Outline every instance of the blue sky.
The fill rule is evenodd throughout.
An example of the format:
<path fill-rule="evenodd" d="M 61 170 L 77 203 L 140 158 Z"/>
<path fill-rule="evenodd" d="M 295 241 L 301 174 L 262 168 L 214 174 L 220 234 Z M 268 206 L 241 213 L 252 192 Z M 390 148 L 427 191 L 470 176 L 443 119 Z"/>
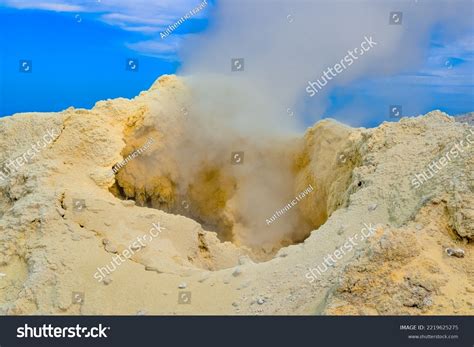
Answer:
<path fill-rule="evenodd" d="M 208 22 L 202 15 L 191 18 L 174 31 L 173 35 L 163 40 L 159 36 L 160 32 L 190 10 L 199 5 L 199 1 L 185 1 L 174 11 L 167 11 L 168 15 L 164 18 L 150 12 L 150 19 L 140 13 L 126 17 L 99 7 L 94 12 L 88 8 L 52 7 L 49 3 L 45 3 L 46 10 L 33 8 L 41 6 L 41 1 L 31 1 L 31 6 L 27 6 L 27 0 L 21 3 L 25 8 L 17 8 L 5 5 L 5 1 L 0 1 L 0 42 L 0 117 L 18 112 L 37 111 L 59 111 L 70 106 L 85 108 L 90 108 L 99 100 L 120 97 L 130 98 L 149 88 L 156 79 L 163 74 L 175 73 L 180 65 L 175 54 L 180 36 L 204 30 Z M 31 61 L 32 73 L 23 73 L 19 71 L 20 60 Z M 138 60 L 138 70 L 134 72 L 126 70 L 126 63 L 128 59 Z"/>
<path fill-rule="evenodd" d="M 40 0 L 0 0 L 0 117 L 19 112 L 40 111 L 58 111 L 71 106 L 78 108 L 90 108 L 99 100 L 120 97 L 132 98 L 147 89 L 160 75 L 179 72 L 180 62 L 175 54 L 183 36 L 204 32 L 210 23 L 208 7 L 219 6 L 218 1 L 208 1 L 209 6 L 183 24 L 166 39 L 160 39 L 160 33 L 186 13 L 200 4 L 200 0 L 160 0 L 151 12 L 146 4 L 154 0 L 114 0 L 113 8 L 103 0 L 56 0 L 47 2 Z M 345 120 L 349 115 L 355 125 L 374 126 L 387 119 L 387 104 L 391 104 L 390 96 L 397 95 L 392 104 L 403 104 L 403 114 L 410 115 L 422 114 L 434 109 L 440 109 L 451 114 L 457 114 L 474 111 L 474 76 L 473 32 L 460 33 L 455 40 L 445 35 L 443 27 L 432 27 L 428 53 L 424 66 L 416 71 L 406 71 L 390 77 L 359 79 L 346 86 L 336 88 L 331 91 L 328 107 L 322 116 Z M 20 60 L 32 61 L 32 73 L 20 72 Z M 138 60 L 138 71 L 134 72 L 126 70 L 127 59 Z"/>
<path fill-rule="evenodd" d="M 366 126 L 376 126 L 385 120 L 394 121 L 387 116 L 387 105 L 402 105 L 402 114 L 410 116 L 424 114 L 432 110 L 439 109 L 451 115 L 457 115 L 474 111 L 474 31 L 463 33 L 455 40 L 446 35 L 444 26 L 435 26 L 432 30 L 426 58 L 422 68 L 414 71 L 405 71 L 396 75 L 383 78 L 373 78 L 361 79 L 348 86 L 335 88 L 331 93 L 329 106 L 323 117 L 330 117 L 343 120 L 350 118 L 355 119 L 354 123 Z"/>

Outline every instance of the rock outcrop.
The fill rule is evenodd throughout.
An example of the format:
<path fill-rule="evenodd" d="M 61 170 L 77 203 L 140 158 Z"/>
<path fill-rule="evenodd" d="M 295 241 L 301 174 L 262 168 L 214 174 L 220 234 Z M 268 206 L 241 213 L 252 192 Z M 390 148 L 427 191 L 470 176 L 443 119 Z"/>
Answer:
<path fill-rule="evenodd" d="M 162 76 L 150 89 L 131 100 L 119 99 L 98 102 L 92 110 L 70 108 L 58 113 L 26 113 L 0 119 L 0 162 L 4 170 L 0 180 L 0 314 L 44 314 L 209 314 L 473 314 L 474 207 L 473 146 L 467 146 L 426 180 L 415 186 L 414 179 L 435 161 L 474 131 L 472 126 L 459 122 L 439 111 L 393 123 L 385 122 L 375 129 L 350 128 L 331 120 L 325 120 L 308 129 L 304 136 L 276 139 L 272 146 L 256 143 L 250 160 L 257 160 L 285 174 L 283 194 L 291 201 L 310 185 L 315 189 L 279 219 L 290 222 L 272 234 L 263 214 L 261 227 L 250 227 L 238 196 L 241 187 L 254 180 L 259 171 L 240 171 L 230 163 L 230 147 L 216 145 L 214 151 L 203 153 L 195 143 L 186 147 L 190 93 L 183 81 L 175 76 Z M 375 235 L 358 242 L 311 282 L 309 273 L 365 227 L 374 225 Z M 193 172 L 184 170 L 179 155 L 189 150 L 194 161 L 186 168 L 198 168 Z M 463 249 L 464 257 L 453 257 L 446 252 L 446 248 Z M 53 128 L 56 134 L 48 143 L 43 139 Z M 275 206 L 286 206 L 288 200 L 275 201 Z M 155 139 L 149 148 L 142 149 L 150 138 Z M 7 170 L 4 166 L 12 160 L 16 163 Z M 123 162 L 116 174 L 111 170 Z M 264 179 L 272 184 L 270 175 Z"/>

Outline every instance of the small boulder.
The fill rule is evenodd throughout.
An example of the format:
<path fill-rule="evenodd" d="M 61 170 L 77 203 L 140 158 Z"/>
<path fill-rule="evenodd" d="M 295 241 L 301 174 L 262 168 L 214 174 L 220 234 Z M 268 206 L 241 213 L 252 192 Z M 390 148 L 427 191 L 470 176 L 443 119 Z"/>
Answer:
<path fill-rule="evenodd" d="M 449 257 L 450 256 L 455 256 L 453 257 L 463 258 L 465 254 L 464 250 L 463 250 L 459 248 L 454 249 L 452 248 L 446 248 L 446 250 L 445 250 Z"/>

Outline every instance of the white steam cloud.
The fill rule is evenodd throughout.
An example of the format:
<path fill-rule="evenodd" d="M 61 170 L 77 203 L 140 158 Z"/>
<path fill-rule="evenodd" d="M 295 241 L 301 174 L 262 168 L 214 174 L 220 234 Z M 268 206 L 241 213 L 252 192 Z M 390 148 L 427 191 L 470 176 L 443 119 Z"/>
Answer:
<path fill-rule="evenodd" d="M 264 221 L 299 193 L 293 179 L 291 149 L 296 143 L 294 135 L 302 132 L 301 113 L 311 114 L 315 118 L 328 106 L 327 93 L 333 88 L 367 76 L 387 76 L 422 65 L 429 45 L 429 36 L 433 26 L 442 23 L 455 35 L 470 25 L 471 1 L 289 1 L 240 1 L 228 0 L 219 2 L 211 11 L 211 27 L 202 35 L 195 35 L 184 43 L 181 53 L 183 64 L 180 74 L 187 76 L 193 95 L 190 108 L 193 115 L 185 135 L 187 149 L 179 149 L 181 172 L 189 173 L 182 186 L 193 181 L 193 175 L 205 161 L 225 168 L 224 173 L 236 178 L 237 190 L 226 206 L 234 215 L 234 233 L 239 242 L 251 245 L 263 245 L 284 239 L 288 235 L 305 233 L 297 228 L 304 228 L 296 213 L 285 215 L 269 229 Z M 311 99 L 305 91 L 307 84 L 322 75 L 323 71 L 337 63 L 352 49 L 359 46 L 365 37 L 370 37 L 378 44 L 331 81 L 322 91 Z M 244 164 L 231 166 L 228 162 L 232 151 L 245 151 Z M 402 25 L 389 25 L 389 16 L 392 11 L 402 12 Z M 232 58 L 242 58 L 246 61 L 240 71 L 231 71 Z"/>

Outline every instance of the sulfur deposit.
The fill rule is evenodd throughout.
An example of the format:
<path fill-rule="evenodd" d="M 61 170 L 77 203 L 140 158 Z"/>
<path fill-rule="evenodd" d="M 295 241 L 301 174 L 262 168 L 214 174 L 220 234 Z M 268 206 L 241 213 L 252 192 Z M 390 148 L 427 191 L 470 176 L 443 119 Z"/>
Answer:
<path fill-rule="evenodd" d="M 462 139 L 466 145 L 474 128 L 439 111 L 393 123 L 385 122 L 375 129 L 351 128 L 329 119 L 319 122 L 302 134 L 243 134 L 234 122 L 228 129 L 221 118 L 204 118 L 184 80 L 173 76 L 162 76 L 152 87 L 135 98 L 100 101 L 90 110 L 70 108 L 62 112 L 20 114 L 0 119 L 0 164 L 20 157 L 53 128 L 59 135 L 15 170 L 0 177 L 0 313 L 5 315 L 52 314 L 112 315 L 117 314 L 375 314 L 474 314 L 474 173 L 473 146 L 468 146 L 431 178 L 415 189 L 412 178 Z M 339 258 L 313 282 L 306 275 L 366 225 L 373 224 L 375 233 Z M 266 220 L 310 186 L 312 190 L 269 225 Z M 462 256 L 454 256 L 448 249 L 462 249 Z M 94 274 L 100 270 L 104 275 L 100 282 Z"/>

